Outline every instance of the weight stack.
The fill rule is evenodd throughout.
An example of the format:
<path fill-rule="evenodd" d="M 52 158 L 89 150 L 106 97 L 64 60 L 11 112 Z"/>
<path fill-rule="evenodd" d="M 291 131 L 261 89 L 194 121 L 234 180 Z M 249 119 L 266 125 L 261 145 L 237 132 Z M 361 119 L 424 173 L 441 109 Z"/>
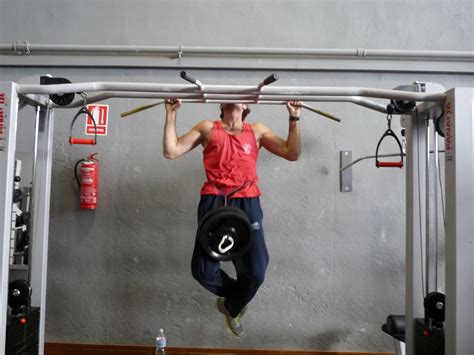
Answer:
<path fill-rule="evenodd" d="M 39 352 L 39 332 L 40 308 L 35 307 L 30 309 L 30 311 L 25 314 L 19 315 L 8 315 L 7 323 L 6 344 L 6 348 L 5 355 L 37 355 Z M 27 321 L 22 321 L 23 318 Z"/>
<path fill-rule="evenodd" d="M 417 318 L 415 321 L 415 355 L 445 355 L 445 336 L 443 328 L 438 328 L 434 327 L 430 328 L 426 325 L 425 320 Z"/>

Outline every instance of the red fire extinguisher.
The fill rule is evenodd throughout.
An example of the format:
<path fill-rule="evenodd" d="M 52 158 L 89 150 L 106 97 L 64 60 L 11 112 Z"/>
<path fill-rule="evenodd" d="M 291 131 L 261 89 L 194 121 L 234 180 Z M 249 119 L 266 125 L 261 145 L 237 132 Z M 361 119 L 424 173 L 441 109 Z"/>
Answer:
<path fill-rule="evenodd" d="M 76 180 L 79 186 L 80 190 L 80 208 L 87 209 L 96 209 L 97 205 L 98 191 L 98 160 L 94 156 L 99 153 L 94 154 L 90 155 L 86 159 L 82 159 L 76 162 L 75 168 L 74 168 Z M 80 177 L 78 174 L 77 169 L 80 163 Z"/>

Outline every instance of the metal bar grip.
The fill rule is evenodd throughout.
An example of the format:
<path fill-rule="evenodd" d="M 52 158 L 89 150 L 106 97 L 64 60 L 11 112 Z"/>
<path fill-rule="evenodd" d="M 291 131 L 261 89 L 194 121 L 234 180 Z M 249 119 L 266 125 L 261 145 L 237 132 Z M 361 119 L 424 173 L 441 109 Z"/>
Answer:
<path fill-rule="evenodd" d="M 191 75 L 189 74 L 185 71 L 181 71 L 180 76 L 185 80 L 193 84 L 197 84 L 197 79 Z"/>
<path fill-rule="evenodd" d="M 95 120 L 91 113 L 86 107 L 87 106 L 83 106 L 76 114 L 73 119 L 70 126 L 69 142 L 72 146 L 74 144 L 78 144 L 95 145 L 97 142 L 97 128 Z M 74 125 L 77 119 L 81 114 L 85 114 L 90 117 L 93 123 L 95 132 L 94 139 L 76 138 L 72 137 Z"/>
<path fill-rule="evenodd" d="M 69 143 L 72 145 L 76 144 L 89 145 L 95 145 L 96 143 L 95 139 L 76 138 L 71 137 L 69 139 Z"/>
<path fill-rule="evenodd" d="M 377 145 L 375 157 L 376 162 L 375 163 L 375 164 L 377 168 L 384 167 L 393 167 L 402 168 L 404 164 L 403 153 L 402 145 L 401 144 L 398 138 L 393 131 L 389 128 L 385 132 L 380 139 Z M 400 152 L 400 160 L 398 161 L 379 161 L 379 149 L 382 142 L 386 137 L 393 137 L 395 140 L 399 148 Z"/>

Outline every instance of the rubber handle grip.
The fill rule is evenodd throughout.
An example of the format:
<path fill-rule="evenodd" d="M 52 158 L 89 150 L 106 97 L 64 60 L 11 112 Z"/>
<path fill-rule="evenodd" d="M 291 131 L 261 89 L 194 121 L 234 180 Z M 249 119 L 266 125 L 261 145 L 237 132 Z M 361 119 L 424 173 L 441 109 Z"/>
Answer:
<path fill-rule="evenodd" d="M 180 76 L 185 80 L 191 83 L 196 84 L 197 80 L 196 78 L 191 75 L 187 74 L 186 71 L 181 71 Z"/>
<path fill-rule="evenodd" d="M 265 79 L 264 78 L 263 85 L 268 85 L 278 80 L 279 79 L 279 75 L 275 73 L 269 76 Z"/>
<path fill-rule="evenodd" d="M 71 145 L 72 144 L 76 144 L 91 145 L 95 145 L 96 143 L 94 139 L 75 138 L 70 137 L 69 141 Z"/>
<path fill-rule="evenodd" d="M 146 105 L 140 106 L 134 109 L 122 113 L 119 115 L 123 118 L 131 115 L 145 110 L 156 106 L 165 103 L 162 101 L 160 101 L 158 102 Z"/>
<path fill-rule="evenodd" d="M 332 115 L 328 113 L 317 109 L 303 103 L 300 103 L 300 106 L 308 110 L 316 113 L 333 120 L 337 122 L 341 122 L 341 119 Z"/>
<path fill-rule="evenodd" d="M 377 161 L 376 164 L 377 167 L 395 167 L 402 168 L 403 166 L 403 161 L 393 162 L 383 162 Z"/>

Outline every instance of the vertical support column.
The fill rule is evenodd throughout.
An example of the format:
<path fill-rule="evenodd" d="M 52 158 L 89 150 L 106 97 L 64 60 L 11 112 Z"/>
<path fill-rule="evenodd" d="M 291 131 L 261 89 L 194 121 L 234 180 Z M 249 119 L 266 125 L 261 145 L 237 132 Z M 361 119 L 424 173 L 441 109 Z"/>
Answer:
<path fill-rule="evenodd" d="M 474 150 L 474 88 L 455 88 L 448 91 L 445 106 L 445 125 L 446 216 L 447 229 L 446 234 L 446 354 L 474 354 L 474 304 L 473 300 L 474 290 Z"/>
<path fill-rule="evenodd" d="M 32 191 L 33 200 L 32 205 L 32 227 L 30 259 L 30 282 L 33 290 L 31 303 L 33 307 L 40 307 L 39 355 L 43 355 L 44 350 L 46 290 L 47 284 L 47 266 L 48 244 L 50 201 L 51 174 L 53 142 L 53 109 L 42 107 L 38 107 L 35 135 L 36 139 L 35 150 L 36 160 L 35 158 L 34 173 Z"/>
<path fill-rule="evenodd" d="M 425 189 L 426 132 L 424 116 L 422 112 L 415 113 L 407 120 L 407 148 L 406 171 L 406 286 L 406 355 L 415 355 L 415 318 L 424 318 L 423 297 L 423 285 L 422 271 L 424 248 L 422 241 L 422 231 L 424 218 L 425 200 L 422 196 Z"/>
<path fill-rule="evenodd" d="M 0 267 L 0 353 L 4 353 L 6 341 L 7 309 L 9 268 L 9 254 L 12 212 L 12 197 L 14 180 L 14 165 L 16 145 L 17 115 L 18 117 L 18 98 L 16 90 L 16 84 L 11 82 L 0 82 L 0 230 L 1 242 Z"/>

